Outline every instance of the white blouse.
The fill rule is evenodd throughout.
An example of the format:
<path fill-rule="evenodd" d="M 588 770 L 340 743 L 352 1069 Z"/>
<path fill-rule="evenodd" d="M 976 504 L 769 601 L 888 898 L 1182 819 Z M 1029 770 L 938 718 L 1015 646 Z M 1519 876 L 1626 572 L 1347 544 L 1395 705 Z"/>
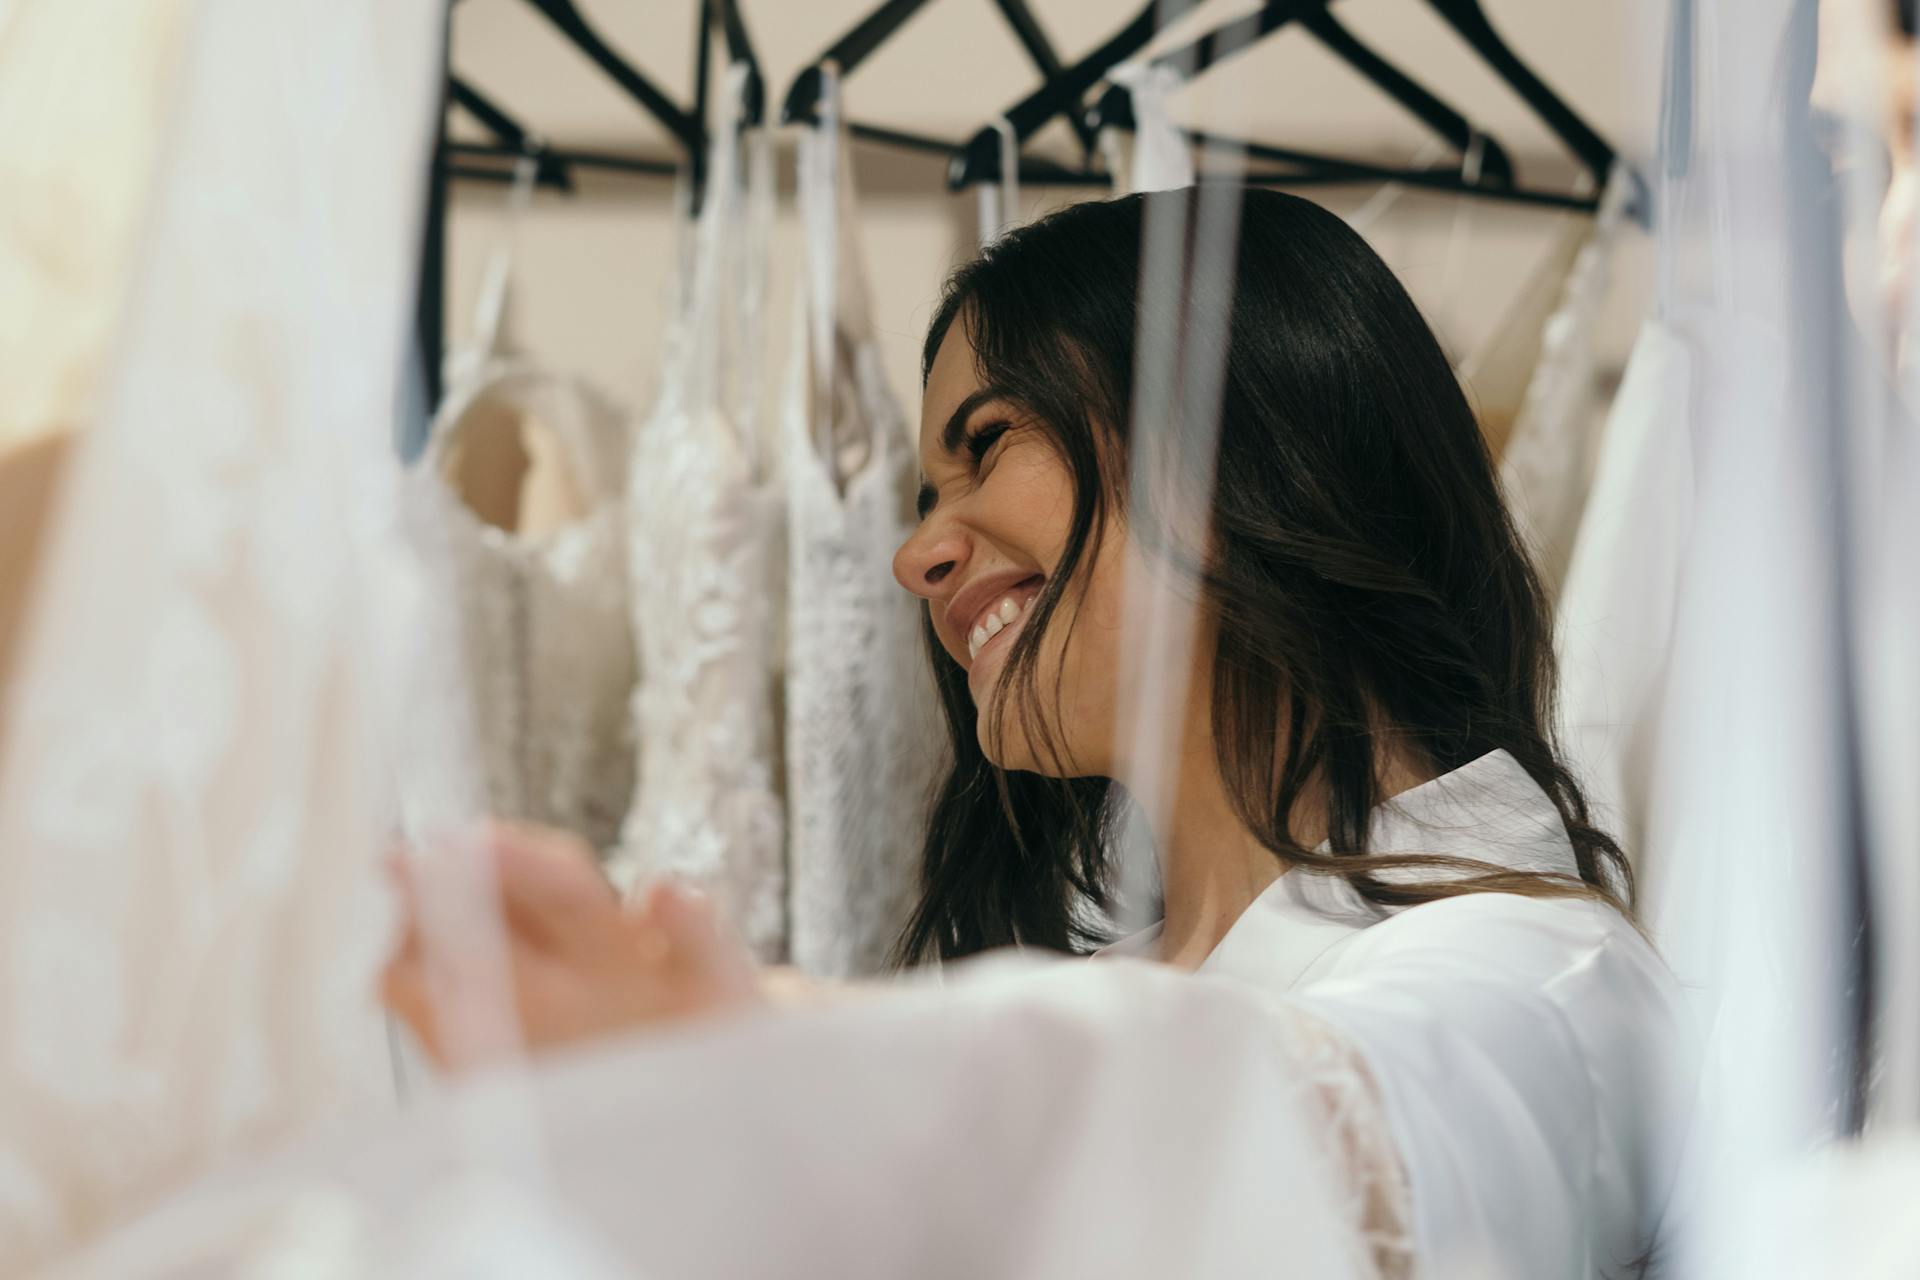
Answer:
<path fill-rule="evenodd" d="M 1247 910 L 1196 975 L 1134 958 L 1152 935 L 1129 939 L 1098 964 L 1011 953 L 983 957 L 846 1005 L 650 1033 L 538 1062 L 507 1089 L 499 1077 L 470 1082 L 385 1123 L 210 1180 L 76 1262 L 68 1276 L 154 1276 L 298 1257 L 315 1275 L 408 1276 L 491 1256 L 525 1268 L 593 1257 L 606 1265 L 577 1274 L 703 1276 L 1268 1276 L 1513 1280 L 1627 1276 L 1652 1243 L 1672 1176 L 1679 1059 L 1675 983 L 1633 926 L 1601 903 L 1481 893 L 1380 915 L 1332 883 L 1290 873 Z M 1552 804 L 1511 758 L 1497 753 L 1396 798 L 1376 815 L 1375 851 L 1457 853 L 1512 867 L 1570 871 L 1573 856 Z M 490 1153 L 475 1125 L 538 1134 L 532 1164 Z"/>
<path fill-rule="evenodd" d="M 1590 900 L 1476 893 L 1383 915 L 1336 880 L 1282 876 L 1241 917 L 1198 970 L 1287 995 L 1344 1035 L 1364 1060 L 1386 1110 L 1410 1193 L 1412 1245 L 1420 1276 L 1574 1277 L 1623 1275 L 1651 1249 L 1673 1179 L 1684 1075 L 1678 986 L 1637 929 L 1611 908 Z M 1509 754 L 1497 751 L 1391 800 L 1376 811 L 1369 846 L 1374 853 L 1440 853 L 1536 872 L 1576 874 L 1573 850 L 1551 800 Z M 1116 946 L 1143 951 L 1157 929 Z"/>

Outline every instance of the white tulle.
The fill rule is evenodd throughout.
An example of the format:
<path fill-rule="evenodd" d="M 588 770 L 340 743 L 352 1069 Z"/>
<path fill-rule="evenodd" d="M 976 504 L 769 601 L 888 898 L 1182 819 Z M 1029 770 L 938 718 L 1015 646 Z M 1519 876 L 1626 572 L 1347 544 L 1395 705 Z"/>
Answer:
<path fill-rule="evenodd" d="M 406 558 L 392 555 L 396 473 L 389 446 L 406 333 L 439 16 L 430 3 L 203 0 L 183 27 L 177 91 L 111 373 L 62 493 L 28 624 L 0 776 L 0 1268 L 8 1274 L 102 1228 L 190 1174 L 385 1089 L 385 1034 L 367 992 L 384 946 L 388 914 L 373 866 L 392 817 L 392 762 L 413 598 Z"/>
<path fill-rule="evenodd" d="M 1556 644 L 1561 664 L 1560 733 L 1599 819 L 1636 854 L 1644 848 L 1646 808 L 1653 780 L 1651 750 L 1671 637 L 1682 550 L 1693 518 L 1693 451 L 1689 428 L 1692 360 L 1686 338 L 1667 322 L 1650 320 L 1638 338 L 1606 425 L 1604 442 L 1556 616 Z"/>
<path fill-rule="evenodd" d="M 1549 1280 L 1624 1273 L 1651 1242 L 1672 1178 L 1679 1076 L 1670 1064 L 1679 993 L 1648 945 L 1616 911 L 1599 903 L 1479 894 L 1384 914 L 1335 883 L 1285 876 L 1247 911 L 1196 975 L 1115 953 L 1092 962 L 1002 952 L 807 1012 L 753 1012 L 703 1026 L 615 1041 L 538 1063 L 525 1078 L 475 1078 L 408 1115 L 206 1177 L 62 1273 L 119 1280 L 298 1265 L 319 1276 L 648 1274 L 680 1277 L 974 1275 L 1437 1277 Z M 1505 866 L 1564 871 L 1573 855 L 1546 795 L 1498 752 L 1386 805 L 1376 814 L 1376 850 L 1467 852 Z M 540 1136 L 537 1158 L 519 1165 L 481 1159 L 458 1139 L 468 1113 L 523 1108 Z"/>
<path fill-rule="evenodd" d="M 707 1277 L 970 1275 L 1259 1276 L 1275 1270 L 1333 1280 L 1409 1275 L 1405 1192 L 1373 1091 L 1347 1043 L 1309 1012 L 1228 980 L 1198 979 L 1134 961 L 1094 965 L 1006 956 L 960 967 L 941 990 L 912 990 L 810 1015 L 771 1016 L 602 1049 L 538 1072 L 535 1104 L 555 1161 L 552 1180 L 477 1176 L 442 1139 L 455 1098 L 422 1109 L 397 1130 L 356 1134 L 210 1180 L 63 1273 L 73 1277 L 170 1277 L 296 1264 L 325 1277 L 554 1274 Z"/>

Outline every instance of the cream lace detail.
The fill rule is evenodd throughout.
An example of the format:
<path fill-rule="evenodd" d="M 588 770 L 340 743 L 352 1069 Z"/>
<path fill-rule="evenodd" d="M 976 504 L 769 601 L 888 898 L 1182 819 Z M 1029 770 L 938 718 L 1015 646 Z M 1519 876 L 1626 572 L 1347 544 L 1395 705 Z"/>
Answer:
<path fill-rule="evenodd" d="M 919 605 L 892 579 L 891 558 L 906 535 L 915 467 L 903 414 L 888 388 L 871 333 L 844 139 L 833 122 L 835 103 L 823 124 L 800 140 L 800 202 L 809 244 L 808 287 L 794 349 L 784 433 L 789 497 L 787 753 L 793 960 L 806 973 L 843 977 L 881 971 L 918 895 L 920 851 L 940 753 L 937 705 L 921 637 Z"/>
<path fill-rule="evenodd" d="M 629 706 L 635 684 L 635 648 L 630 626 L 624 523 L 625 433 L 620 415 L 588 386 L 524 367 L 497 366 L 447 403 L 420 469 L 418 503 L 433 516 L 449 557 L 462 625 L 463 665 L 472 683 L 472 713 L 489 811 L 577 831 L 600 851 L 615 847 L 633 789 L 634 749 Z M 498 425 L 516 433 L 531 424 L 544 428 L 559 446 L 559 464 L 583 496 L 581 508 L 549 531 L 512 532 L 482 520 L 450 486 L 445 472 L 471 433 Z"/>
<path fill-rule="evenodd" d="M 633 703 L 639 746 L 639 774 L 633 809 L 624 836 L 622 879 L 669 871 L 698 879 L 721 898 L 755 954 L 767 962 L 784 959 L 786 944 L 784 821 L 776 774 L 776 612 L 780 506 L 774 489 L 751 476 L 732 421 L 711 407 L 703 412 L 669 410 L 644 426 L 633 451 L 634 489 L 651 495 L 633 511 L 634 585 L 642 678 Z"/>
<path fill-rule="evenodd" d="M 1295 1006 L 1288 1011 L 1289 1051 L 1309 1085 L 1325 1126 L 1326 1149 L 1344 1187 L 1364 1249 L 1379 1280 L 1409 1280 L 1415 1273 L 1408 1184 L 1377 1087 L 1358 1049 L 1332 1027 Z"/>
<path fill-rule="evenodd" d="M 779 631 L 784 549 L 783 496 L 768 464 L 759 407 L 758 370 L 772 182 L 770 143 L 762 132 L 734 128 L 745 79 L 736 68 L 714 136 L 709 197 L 698 226 L 687 313 L 671 339 L 658 407 L 637 433 L 631 459 L 630 563 L 641 680 L 632 705 L 639 750 L 638 780 L 614 875 L 625 886 L 646 874 L 670 872 L 693 877 L 715 893 L 757 958 L 771 963 L 786 959 L 788 942 L 785 824 L 779 762 Z"/>

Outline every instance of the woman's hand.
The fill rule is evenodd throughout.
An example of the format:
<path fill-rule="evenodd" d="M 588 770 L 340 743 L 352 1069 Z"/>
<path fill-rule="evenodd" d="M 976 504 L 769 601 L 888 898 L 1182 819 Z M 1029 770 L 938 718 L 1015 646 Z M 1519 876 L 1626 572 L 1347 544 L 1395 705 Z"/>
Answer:
<path fill-rule="evenodd" d="M 650 1025 L 751 1006 L 763 999 L 753 961 L 721 925 L 710 898 L 690 888 L 659 881 L 625 905 L 603 877 L 586 845 L 570 833 L 494 822 L 454 852 L 488 859 L 497 873 L 508 982 L 523 1044 L 532 1049 L 552 1047 Z M 484 997 L 485 966 L 437 964 L 421 919 L 455 928 L 423 895 L 436 878 L 410 857 L 393 864 L 405 911 L 402 939 L 383 976 L 382 995 L 387 1006 L 412 1028 L 430 1055 L 445 1068 L 475 1065 L 489 1051 L 448 1032 L 461 1015 L 460 1002 Z"/>

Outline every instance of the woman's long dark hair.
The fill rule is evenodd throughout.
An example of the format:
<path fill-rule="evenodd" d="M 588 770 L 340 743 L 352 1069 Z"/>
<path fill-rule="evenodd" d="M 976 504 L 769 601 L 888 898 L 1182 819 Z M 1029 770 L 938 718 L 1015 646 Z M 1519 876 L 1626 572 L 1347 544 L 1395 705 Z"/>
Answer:
<path fill-rule="evenodd" d="M 1218 622 L 1211 704 L 1218 763 L 1243 822 L 1285 866 L 1344 877 L 1369 901 L 1397 907 L 1475 891 L 1589 895 L 1630 910 L 1632 875 L 1617 845 L 1590 821 L 1584 797 L 1549 737 L 1555 681 L 1546 596 L 1507 512 L 1476 420 L 1436 339 L 1386 264 L 1341 219 L 1299 197 L 1251 189 L 1243 195 L 1212 518 L 1202 574 L 1204 604 Z M 951 277 L 925 340 L 924 372 L 956 320 L 966 327 L 983 382 L 1031 414 L 1075 477 L 1075 508 L 1066 547 L 1009 655 L 995 714 L 1015 705 L 1030 735 L 1051 744 L 1034 673 L 1040 639 L 1125 493 L 1144 216 L 1154 201 L 1192 201 L 1188 190 L 1077 204 L 1007 235 Z M 927 633 L 955 762 L 937 797 L 924 850 L 924 896 L 897 949 L 902 964 L 1013 943 L 1079 952 L 1102 941 L 1085 906 L 1108 906 L 1111 782 L 998 770 L 982 753 L 965 672 L 933 638 Z M 1579 881 L 1439 856 L 1376 856 L 1365 853 L 1385 735 L 1439 773 L 1499 749 L 1510 753 L 1556 804 L 1577 858 Z M 1327 853 L 1304 847 L 1288 829 L 1304 794 L 1324 803 Z M 1430 880 L 1378 875 L 1385 868 L 1448 870 Z"/>

